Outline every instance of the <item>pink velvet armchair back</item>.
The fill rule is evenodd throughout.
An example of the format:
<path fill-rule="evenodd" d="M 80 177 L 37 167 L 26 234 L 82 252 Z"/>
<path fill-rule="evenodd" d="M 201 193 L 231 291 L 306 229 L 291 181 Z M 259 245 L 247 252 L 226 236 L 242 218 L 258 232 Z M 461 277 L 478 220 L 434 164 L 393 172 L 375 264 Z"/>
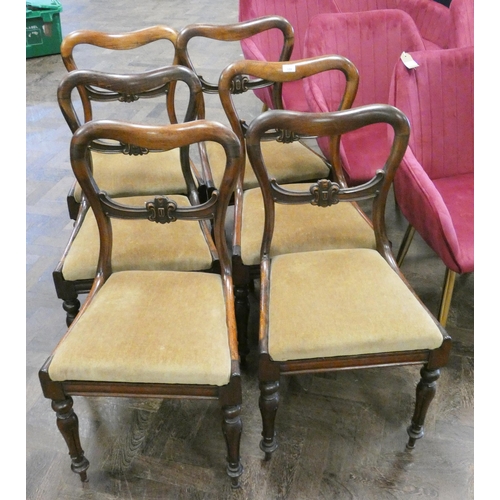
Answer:
<path fill-rule="evenodd" d="M 389 102 L 404 112 L 409 119 L 411 127 L 410 143 L 402 163 L 395 177 L 394 188 L 399 208 L 410 224 L 439 256 L 449 271 L 458 274 L 472 272 L 474 268 L 474 48 L 471 46 L 446 50 L 418 52 L 411 54 L 419 65 L 416 69 L 407 69 L 401 62 L 396 65 Z"/>
<path fill-rule="evenodd" d="M 394 67 L 402 52 L 424 50 L 424 44 L 412 18 L 406 13 L 398 9 L 382 10 L 335 14 L 324 14 L 313 17 L 310 22 L 305 40 L 304 56 L 308 58 L 322 54 L 341 54 L 351 60 L 358 69 L 360 77 L 358 91 L 353 106 L 358 106 L 377 103 L 388 103 L 390 83 Z M 359 184 L 372 178 L 377 168 L 383 168 L 383 159 L 387 157 L 388 147 L 386 140 L 387 130 L 382 124 L 365 128 L 362 134 L 350 133 L 343 136 L 341 143 L 341 156 L 346 184 L 351 185 Z M 341 81 L 331 77 L 315 77 L 303 81 L 310 111 L 317 112 L 333 111 L 337 109 L 341 90 Z M 330 157 L 329 143 L 326 138 L 319 138 L 318 143 L 325 156 Z"/>
<path fill-rule="evenodd" d="M 295 60 L 304 58 L 304 44 L 305 36 L 310 19 L 316 15 L 324 13 L 357 12 L 371 10 L 390 9 L 398 9 L 402 10 L 412 17 L 421 35 L 426 49 L 442 48 L 448 45 L 451 29 L 450 9 L 432 0 L 239 0 L 239 21 L 246 21 L 268 15 L 279 15 L 284 17 L 294 26 L 295 38 L 294 48 L 291 59 Z M 242 41 L 241 46 L 245 58 L 257 60 L 277 61 L 279 57 L 279 48 L 282 44 L 278 31 L 274 30 Z M 301 111 L 307 111 L 308 107 L 302 86 L 299 82 L 290 82 L 283 87 L 283 108 Z M 267 107 L 272 108 L 271 95 L 269 89 L 262 89 L 254 91 Z"/>

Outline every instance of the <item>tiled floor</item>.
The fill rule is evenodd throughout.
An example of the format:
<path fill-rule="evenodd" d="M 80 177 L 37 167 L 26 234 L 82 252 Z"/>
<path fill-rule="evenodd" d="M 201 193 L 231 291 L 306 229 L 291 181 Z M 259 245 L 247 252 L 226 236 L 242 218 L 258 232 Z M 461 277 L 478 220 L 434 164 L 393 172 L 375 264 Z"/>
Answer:
<path fill-rule="evenodd" d="M 55 292 L 51 274 L 64 248 L 71 229 L 66 206 L 66 194 L 73 181 L 68 155 L 69 130 L 56 104 L 56 88 L 65 71 L 59 55 L 26 60 L 26 294 L 27 337 L 26 344 L 26 437 L 27 485 L 26 498 L 33 500 L 72 499 L 105 499 L 200 498 L 297 499 L 336 498 L 340 499 L 437 498 L 448 500 L 473 499 L 474 464 L 474 275 L 458 277 L 447 329 L 455 342 L 449 366 L 444 370 L 427 421 L 426 435 L 410 455 L 403 450 L 418 371 L 412 368 L 343 372 L 311 377 L 292 377 L 284 386 L 278 421 L 281 445 L 270 463 L 265 463 L 258 447 L 260 426 L 254 352 L 244 378 L 244 431 L 242 443 L 242 459 L 245 469 L 240 491 L 230 491 L 224 474 L 223 451 L 216 406 L 203 402 L 149 401 L 75 398 L 75 408 L 80 418 L 83 446 L 90 461 L 89 483 L 82 487 L 76 475 L 71 472 L 65 444 L 58 432 L 50 402 L 42 397 L 37 372 L 65 330 L 64 313 Z M 152 0 L 111 2 L 64 0 L 62 17 L 63 34 L 82 28 L 118 32 L 164 23 L 178 29 L 195 22 L 228 23 L 237 22 L 237 1 Z M 445 268 L 429 248 L 417 237 L 402 268 L 415 290 L 432 311 L 436 312 Z M 240 57 L 239 47 L 230 45 L 212 49 L 202 45 L 195 51 L 208 76 L 216 73 L 219 64 Z M 392 203 L 388 208 L 389 234 L 397 249 L 405 228 L 405 221 Z M 252 95 L 243 97 L 243 106 L 250 116 L 260 112 L 260 102 Z M 209 101 L 207 113 L 213 119 L 225 120 L 215 100 Z M 146 68 L 143 58 L 127 62 L 130 72 Z M 108 64 L 91 58 L 82 60 L 94 69 L 105 70 Z M 166 64 L 163 53 L 155 64 Z"/>

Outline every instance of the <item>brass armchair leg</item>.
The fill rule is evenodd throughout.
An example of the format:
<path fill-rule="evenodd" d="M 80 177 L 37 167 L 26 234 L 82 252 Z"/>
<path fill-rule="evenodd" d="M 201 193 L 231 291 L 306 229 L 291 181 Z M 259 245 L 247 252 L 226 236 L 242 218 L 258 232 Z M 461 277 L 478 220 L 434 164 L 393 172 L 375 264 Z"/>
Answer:
<path fill-rule="evenodd" d="M 454 288 L 455 281 L 457 273 L 448 268 L 446 270 L 444 283 L 439 312 L 439 321 L 443 327 L 446 327 L 447 320 Z"/>
<path fill-rule="evenodd" d="M 409 224 L 406 231 L 402 241 L 398 252 L 397 259 L 396 259 L 398 267 L 402 267 L 401 266 L 408 251 L 414 236 L 415 232 L 415 228 L 410 224 Z"/>

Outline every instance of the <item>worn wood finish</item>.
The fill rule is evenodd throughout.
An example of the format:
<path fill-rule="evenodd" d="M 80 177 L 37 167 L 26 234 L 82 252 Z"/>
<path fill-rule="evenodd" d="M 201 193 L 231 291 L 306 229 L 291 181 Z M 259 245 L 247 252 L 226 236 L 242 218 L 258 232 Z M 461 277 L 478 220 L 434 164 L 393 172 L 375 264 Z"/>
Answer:
<path fill-rule="evenodd" d="M 426 419 L 426 437 L 411 453 L 404 449 L 406 427 L 412 414 L 418 366 L 405 366 L 329 372 L 281 377 L 280 407 L 275 424 L 279 427 L 280 449 L 268 463 L 259 447 L 261 428 L 256 340 L 258 325 L 256 294 L 250 293 L 250 350 L 246 369 L 241 375 L 243 402 L 241 412 L 243 424 L 241 455 L 244 468 L 240 490 L 232 491 L 223 469 L 224 441 L 217 429 L 221 424 L 221 412 L 216 400 L 87 397 L 73 396 L 84 451 L 91 464 L 86 484 L 70 471 L 66 445 L 57 428 L 55 414 L 41 392 L 37 371 L 65 331 L 60 302 L 55 295 L 52 273 L 65 247 L 73 225 L 68 219 L 65 197 L 74 179 L 69 162 L 68 147 L 71 134 L 56 104 L 55 91 L 66 71 L 59 55 L 26 60 L 26 173 L 18 189 L 26 189 L 26 407 L 25 434 L 26 492 L 18 494 L 27 500 L 196 499 L 360 499 L 364 500 L 429 498 L 470 500 L 491 494 L 494 485 L 485 488 L 484 478 L 494 465 L 481 452 L 474 457 L 474 448 L 492 427 L 486 425 L 483 390 L 483 408 L 475 413 L 480 425 L 474 429 L 474 275 L 457 277 L 447 328 L 454 345 Z M 237 20 L 237 1 L 227 0 L 222 9 L 207 0 L 171 2 L 121 0 L 119 15 L 115 3 L 64 0 L 61 18 L 63 34 L 80 29 L 126 32 L 163 22 L 180 30 L 192 22 L 233 23 Z M 437 310 L 444 266 L 417 234 L 402 269 L 410 284 L 432 311 Z M 227 44 L 224 48 L 206 42 L 201 49 L 192 48 L 193 57 L 202 56 L 204 76 L 226 56 L 241 58 L 241 48 Z M 395 206 L 390 192 L 387 210 L 387 231 L 394 248 L 398 249 L 407 224 Z M 258 116 L 263 105 L 251 92 L 238 97 L 247 116 Z M 216 95 L 205 95 L 207 117 L 227 122 Z M 145 58 L 132 60 L 125 52 L 119 53 L 130 73 L 152 69 Z M 85 67 L 106 72 L 105 61 L 87 58 Z M 474 496 L 474 458 L 479 463 L 478 490 Z M 134 106 L 126 106 L 132 121 L 141 121 Z M 161 53 L 154 66 L 165 65 Z"/>

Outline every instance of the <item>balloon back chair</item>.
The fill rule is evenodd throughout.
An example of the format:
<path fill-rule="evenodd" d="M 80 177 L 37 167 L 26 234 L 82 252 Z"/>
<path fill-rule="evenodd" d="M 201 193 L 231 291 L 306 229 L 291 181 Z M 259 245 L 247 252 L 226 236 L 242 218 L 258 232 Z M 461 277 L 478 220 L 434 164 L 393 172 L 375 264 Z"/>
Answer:
<path fill-rule="evenodd" d="M 174 63 L 177 31 L 166 26 L 153 26 L 137 31 L 117 34 L 86 30 L 75 31 L 65 37 L 61 45 L 61 56 L 66 69 L 70 72 L 80 69 L 87 69 L 117 74 L 136 73 L 135 68 L 140 67 L 142 73 L 148 65 L 151 70 Z M 93 144 L 92 161 L 96 177 L 109 194 L 115 196 L 149 195 L 157 189 L 153 182 L 162 182 L 164 190 L 167 186 L 170 192 L 178 194 L 192 194 L 187 191 L 184 177 L 179 167 L 179 151 L 143 154 L 141 158 L 144 168 L 137 170 L 137 162 L 132 159 L 130 154 L 112 146 Z M 142 121 L 143 116 L 164 116 L 164 107 L 170 118 L 174 112 L 175 101 L 174 93 L 163 94 L 164 102 L 157 104 L 154 97 L 158 95 L 154 89 L 133 95 L 125 95 L 105 89 L 80 84 L 77 89 L 81 102 L 74 106 L 80 116 L 78 124 L 75 120 L 67 123 L 73 133 L 79 124 L 97 118 L 111 118 L 132 121 Z M 67 198 L 70 217 L 76 219 L 81 199 L 81 189 L 76 182 L 71 188 Z M 196 166 L 191 164 L 193 171 L 201 191 L 204 185 Z M 139 99 L 142 105 L 129 105 Z M 168 123 L 163 117 L 156 124 Z M 118 104 L 127 102 L 128 106 Z M 171 58 L 166 57 L 171 52 Z M 160 108 L 159 113 L 155 105 Z"/>
<path fill-rule="evenodd" d="M 377 103 L 388 103 L 390 83 L 394 66 L 404 51 L 425 49 L 422 40 L 414 22 L 408 14 L 400 10 L 392 9 L 336 14 L 325 14 L 316 16 L 311 19 L 306 36 L 304 50 L 307 57 L 311 57 L 326 54 L 341 54 L 355 64 L 359 72 L 359 87 L 353 106 L 367 105 Z M 373 156 L 377 157 L 376 165 L 384 161 L 388 153 L 388 143 L 386 137 L 390 130 L 383 122 L 356 130 L 342 136 L 340 152 L 346 185 L 356 185 L 367 181 L 373 177 Z M 335 111 L 339 97 L 343 91 L 343 82 L 331 76 L 319 75 L 303 82 L 311 112 Z M 325 155 L 329 154 L 329 138 L 318 138 L 318 144 Z"/>
<path fill-rule="evenodd" d="M 277 228 L 272 248 L 273 256 L 294 252 L 340 248 L 375 247 L 375 241 L 369 220 L 356 203 L 347 203 L 338 206 L 330 213 L 313 210 L 299 210 L 293 205 L 278 205 L 276 215 L 282 224 Z M 266 81 L 281 83 L 304 80 L 315 74 L 338 73 L 344 82 L 343 92 L 337 105 L 338 109 L 350 109 L 355 96 L 358 84 L 358 73 L 356 67 L 345 57 L 330 55 L 285 63 L 242 60 L 229 65 L 223 72 L 220 79 L 220 98 L 233 129 L 244 143 L 245 132 L 237 111 L 236 98 L 231 92 L 233 82 L 245 79 L 262 79 Z M 238 326 L 243 353 L 248 350 L 247 326 L 249 311 L 248 295 L 254 279 L 259 279 L 260 245 L 264 228 L 264 206 L 260 188 L 256 187 L 248 190 L 237 189 L 234 216 L 233 247 L 233 268 L 236 291 Z M 268 132 L 261 143 L 261 147 L 269 174 L 277 182 L 286 184 L 291 190 L 296 183 L 298 189 L 303 189 L 305 182 L 310 181 L 311 175 L 303 176 L 302 182 L 294 183 L 285 166 L 275 161 L 275 156 L 267 154 L 268 143 L 281 133 L 280 128 Z M 341 167 L 339 156 L 334 154 L 329 160 L 333 166 L 332 170 L 316 174 L 314 181 L 321 179 L 334 180 Z M 331 151 L 338 151 L 338 137 L 332 139 L 334 145 Z M 292 152 L 286 155 L 289 163 L 294 160 Z M 242 163 L 241 167 L 246 175 L 247 169 L 254 170 Z M 299 134 L 294 133 L 290 137 L 300 138 Z M 297 166 L 301 166 L 300 159 L 295 159 Z"/>
<path fill-rule="evenodd" d="M 279 400 L 280 376 L 339 370 L 414 364 L 421 365 L 421 379 L 417 386 L 415 410 L 408 430 L 409 438 L 407 447 L 413 448 L 417 439 L 423 436 L 426 412 L 435 392 L 440 370 L 447 362 L 452 342 L 442 327 L 429 312 L 410 287 L 396 265 L 386 233 L 384 216 L 387 194 L 407 146 L 410 129 L 405 115 L 391 105 L 370 105 L 332 113 L 306 114 L 275 109 L 261 115 L 250 124 L 246 140 L 247 151 L 262 191 L 265 210 L 265 228 L 262 239 L 260 265 L 261 278 L 260 301 L 259 361 L 260 405 L 263 427 L 261 446 L 268 460 L 277 447 L 275 421 Z M 321 136 L 337 136 L 358 128 L 381 122 L 390 125 L 394 132 L 394 139 L 386 161 L 378 165 L 376 176 L 366 184 L 354 187 L 346 187 L 326 179 L 298 189 L 280 185 L 268 174 L 259 144 L 267 131 L 277 128 Z M 377 248 L 328 249 L 273 256 L 273 240 L 278 230 L 277 207 L 282 203 L 326 212 L 345 202 L 373 199 L 373 230 Z"/>
<path fill-rule="evenodd" d="M 97 221 L 100 243 L 98 264 L 92 288 L 81 310 L 38 374 L 44 396 L 52 401 L 52 407 L 57 416 L 57 425 L 69 448 L 72 469 L 85 482 L 89 465 L 80 442 L 77 417 L 73 409 L 72 396 L 141 397 L 167 398 L 172 397 L 218 399 L 222 410 L 222 426 L 227 445 L 227 472 L 235 487 L 242 472 L 239 453 L 241 430 L 241 391 L 230 259 L 225 238 L 225 215 L 236 181 L 240 144 L 234 133 L 222 124 L 204 121 L 163 126 L 149 126 L 106 120 L 88 122 L 78 129 L 72 138 L 70 151 L 72 167 Z M 153 150 L 168 150 L 187 147 L 200 141 L 215 141 L 221 144 L 227 155 L 226 171 L 219 190 L 214 190 L 207 202 L 185 207 L 177 203 L 175 198 L 160 191 L 148 201 L 112 198 L 100 188 L 93 174 L 89 154 L 91 145 L 98 139 L 117 141 Z M 220 265 L 218 273 L 163 270 L 117 270 L 113 264 L 112 255 L 115 247 L 121 244 L 115 240 L 115 222 L 122 219 L 146 223 L 161 234 L 164 225 L 197 225 L 200 220 L 212 221 L 215 244 Z M 159 252 L 177 254 L 180 249 L 165 238 Z"/>
<path fill-rule="evenodd" d="M 206 221 L 194 224 L 181 221 L 176 225 L 166 224 L 156 231 L 147 221 L 118 219 L 114 228 L 115 244 L 112 253 L 112 265 L 115 270 L 155 270 L 176 269 L 180 271 L 212 269 L 217 261 L 209 225 Z M 198 188 L 191 171 L 187 148 L 163 152 L 139 148 L 134 144 L 98 140 L 91 142 L 91 159 L 94 177 L 107 194 L 118 199 L 132 198 L 146 200 L 150 196 L 136 185 L 135 180 L 141 176 L 149 178 L 149 190 L 152 194 L 176 192 L 169 189 L 170 171 L 176 169 L 184 183 L 184 191 L 191 195 L 181 194 L 172 195 L 179 207 L 198 203 Z M 58 100 L 60 108 L 72 130 L 77 131 L 80 126 L 74 103 L 75 88 L 92 88 L 95 93 L 101 90 L 128 100 L 134 100 L 137 95 L 148 95 L 167 96 L 172 80 L 189 89 L 190 98 L 185 117 L 186 122 L 196 118 L 196 102 L 201 93 L 200 81 L 188 68 L 171 66 L 133 75 L 116 75 L 84 70 L 74 70 L 63 78 L 58 89 Z M 62 300 L 68 327 L 77 314 L 80 306 L 79 296 L 90 291 L 98 262 L 99 248 L 98 226 L 88 203 L 82 195 L 76 219 L 65 250 L 53 273 L 53 277 L 57 295 Z M 98 153 L 102 156 L 117 158 L 107 165 L 107 175 L 101 176 L 102 170 L 96 171 L 94 159 L 102 144 L 111 153 Z M 155 155 L 161 157 L 165 155 L 175 159 L 176 165 L 159 163 L 153 170 L 147 158 Z M 109 186 L 113 179 L 120 180 L 120 195 Z M 165 252 L 165 245 L 173 245 L 177 252 Z M 128 186 L 127 192 L 121 192 L 126 182 Z M 130 174 L 128 179 L 123 172 Z M 156 174 L 158 181 L 154 180 Z"/>
<path fill-rule="evenodd" d="M 446 326 L 456 274 L 471 273 L 474 268 L 474 47 L 470 46 L 439 51 L 414 52 L 412 56 L 419 66 L 410 70 L 399 62 L 395 69 L 390 101 L 407 115 L 412 125 L 412 133 L 408 148 L 395 178 L 394 189 L 399 208 L 409 223 L 408 229 L 401 244 L 397 258 L 398 264 L 402 265 L 415 232 L 435 251 L 446 267 L 445 279 L 439 309 L 439 320 Z"/>

